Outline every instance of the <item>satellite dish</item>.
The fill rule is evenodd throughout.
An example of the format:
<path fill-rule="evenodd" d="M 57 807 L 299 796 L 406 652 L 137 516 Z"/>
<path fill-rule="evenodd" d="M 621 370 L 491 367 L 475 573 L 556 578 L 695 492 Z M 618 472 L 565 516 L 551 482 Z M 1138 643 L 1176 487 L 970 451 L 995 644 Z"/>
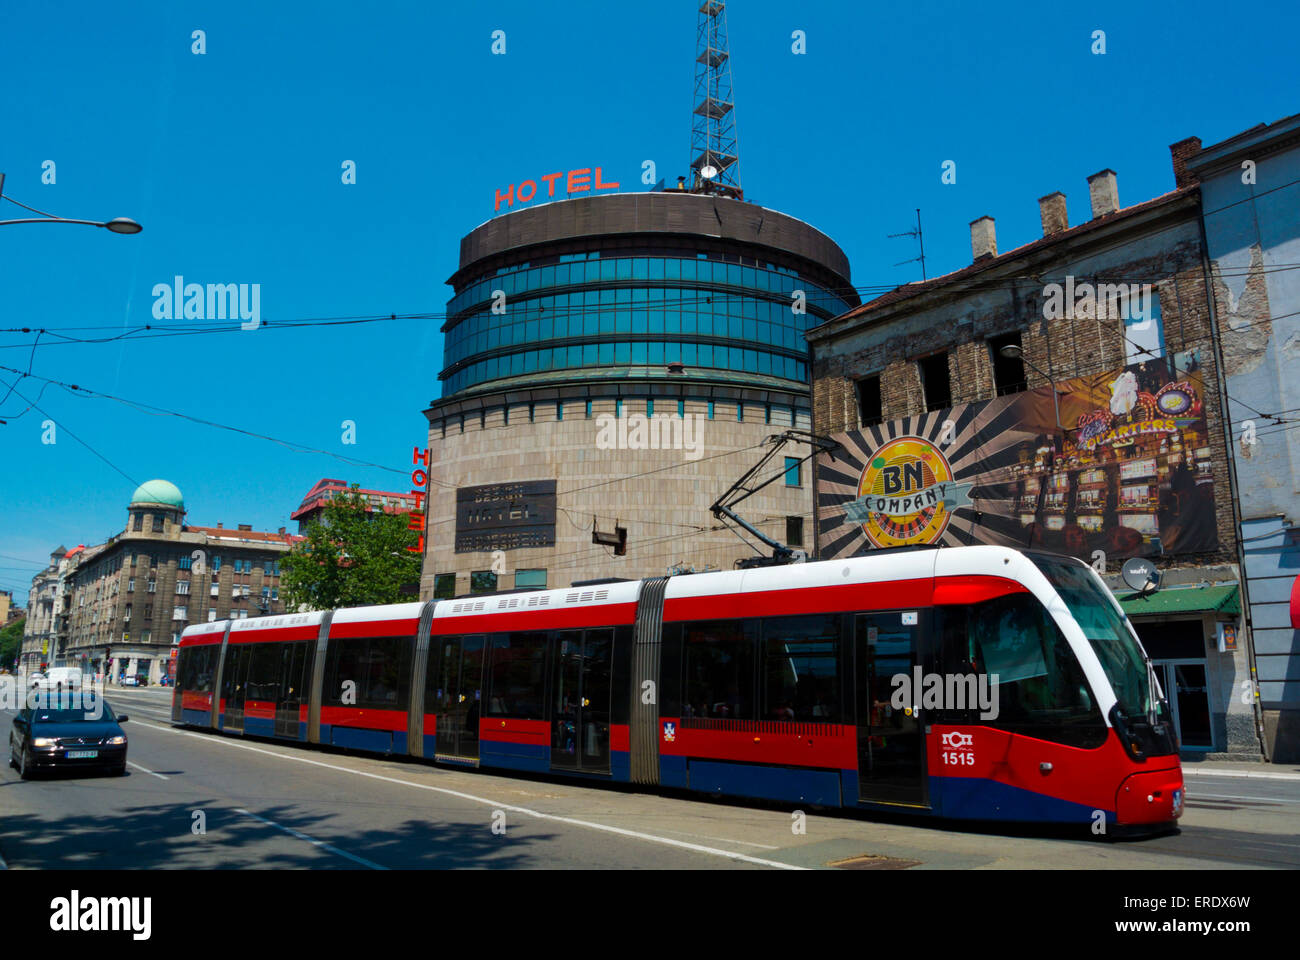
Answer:
<path fill-rule="evenodd" d="M 1132 589 L 1140 593 L 1151 593 L 1158 589 L 1160 584 L 1159 571 L 1151 561 L 1143 558 L 1132 558 L 1124 563 L 1121 573 L 1122 579 Z"/>
<path fill-rule="evenodd" d="M 714 178 L 718 175 L 718 170 L 710 164 L 707 164 L 700 169 L 700 176 L 706 180 L 710 180 Z"/>

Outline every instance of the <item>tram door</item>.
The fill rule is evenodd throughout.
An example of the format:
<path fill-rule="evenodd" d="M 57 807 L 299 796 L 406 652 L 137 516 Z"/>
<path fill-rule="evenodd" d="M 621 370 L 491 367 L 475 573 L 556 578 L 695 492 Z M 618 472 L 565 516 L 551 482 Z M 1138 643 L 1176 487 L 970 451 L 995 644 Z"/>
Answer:
<path fill-rule="evenodd" d="M 224 664 L 221 697 L 224 701 L 222 730 L 239 733 L 243 732 L 248 669 L 252 651 L 252 644 L 232 644 L 227 647 L 226 663 Z"/>
<path fill-rule="evenodd" d="M 479 725 L 484 669 L 485 635 L 435 638 L 441 642 L 438 685 L 435 690 L 436 706 L 436 754 L 441 757 L 475 760 L 479 758 Z"/>
<path fill-rule="evenodd" d="M 554 636 L 551 764 L 553 768 L 605 774 L 610 773 L 609 731 L 611 693 L 610 668 L 614 632 L 608 628 L 582 631 L 561 631 Z"/>
<path fill-rule="evenodd" d="M 310 675 L 309 665 L 312 655 L 312 645 L 306 642 L 282 643 L 279 671 L 279 688 L 276 705 L 275 724 L 275 735 L 293 738 L 299 738 L 301 712 L 300 708 L 308 703 L 307 679 Z"/>
<path fill-rule="evenodd" d="M 890 680 L 898 675 L 914 678 L 913 668 L 920 662 L 918 652 L 920 612 L 895 612 L 859 615 L 855 619 L 855 660 L 860 800 L 921 806 L 926 803 L 923 721 L 910 702 L 904 709 L 896 709 L 890 704 L 896 687 Z M 919 708 L 920 690 L 910 698 Z"/>

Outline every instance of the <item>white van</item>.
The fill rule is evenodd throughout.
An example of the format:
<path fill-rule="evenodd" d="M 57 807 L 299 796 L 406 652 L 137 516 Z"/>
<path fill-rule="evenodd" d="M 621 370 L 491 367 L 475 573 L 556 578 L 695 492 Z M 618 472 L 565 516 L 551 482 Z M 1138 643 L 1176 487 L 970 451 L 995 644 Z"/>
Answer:
<path fill-rule="evenodd" d="M 83 675 L 80 667 L 54 667 L 49 670 L 41 685 L 45 689 L 63 690 L 79 689 L 83 682 Z"/>

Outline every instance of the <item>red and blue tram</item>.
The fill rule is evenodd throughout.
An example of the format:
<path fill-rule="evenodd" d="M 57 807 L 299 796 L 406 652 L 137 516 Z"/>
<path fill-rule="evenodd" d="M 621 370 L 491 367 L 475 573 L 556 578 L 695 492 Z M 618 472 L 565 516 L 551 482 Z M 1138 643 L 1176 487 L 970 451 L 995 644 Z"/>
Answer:
<path fill-rule="evenodd" d="M 890 552 L 837 561 L 218 622 L 188 627 L 180 643 L 172 722 L 222 732 L 416 757 L 452 765 L 515 770 L 799 803 L 921 813 L 948 818 L 1121 825 L 1165 825 L 1181 816 L 1183 784 L 1176 740 L 1151 666 L 1121 608 L 1095 572 L 1075 558 L 990 546 Z"/>

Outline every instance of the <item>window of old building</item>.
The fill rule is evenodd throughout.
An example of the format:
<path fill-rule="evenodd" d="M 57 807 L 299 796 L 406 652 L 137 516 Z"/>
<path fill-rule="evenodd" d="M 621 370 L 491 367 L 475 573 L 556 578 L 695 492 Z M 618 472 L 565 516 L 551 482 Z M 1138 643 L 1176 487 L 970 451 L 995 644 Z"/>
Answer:
<path fill-rule="evenodd" d="M 947 352 L 943 351 L 917 361 L 923 387 L 926 411 L 942 410 L 951 406 L 951 388 Z"/>
<path fill-rule="evenodd" d="M 881 379 L 879 373 L 858 379 L 855 384 L 859 416 L 859 425 L 863 427 L 878 425 L 883 421 L 883 409 L 881 389 Z"/>
<path fill-rule="evenodd" d="M 1010 347 L 1021 348 L 1021 334 L 1017 331 L 988 339 L 988 345 L 991 356 L 995 393 L 997 397 L 1026 390 L 1025 365 L 1019 355 L 1009 357 L 1002 354 L 1003 348 Z"/>

